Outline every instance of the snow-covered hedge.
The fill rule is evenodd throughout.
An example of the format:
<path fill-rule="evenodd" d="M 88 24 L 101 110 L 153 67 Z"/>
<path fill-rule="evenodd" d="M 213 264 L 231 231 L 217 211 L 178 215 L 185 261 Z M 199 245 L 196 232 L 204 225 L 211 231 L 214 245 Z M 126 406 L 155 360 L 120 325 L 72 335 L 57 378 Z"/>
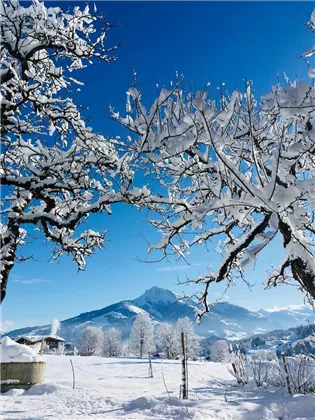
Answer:
<path fill-rule="evenodd" d="M 277 358 L 275 353 L 265 350 L 260 350 L 246 357 L 242 356 L 239 352 L 231 355 L 231 366 L 227 368 L 236 379 L 238 383 L 244 385 L 245 383 L 252 382 L 258 387 L 276 386 L 277 387 L 286 387 L 291 394 L 306 394 L 315 392 L 315 358 L 303 355 L 294 356 L 294 357 Z M 286 365 L 284 367 L 284 360 Z"/>
<path fill-rule="evenodd" d="M 304 355 L 300 355 L 293 357 L 287 357 L 288 374 L 289 380 L 293 393 L 301 394 L 314 393 L 315 391 L 315 359 Z"/>

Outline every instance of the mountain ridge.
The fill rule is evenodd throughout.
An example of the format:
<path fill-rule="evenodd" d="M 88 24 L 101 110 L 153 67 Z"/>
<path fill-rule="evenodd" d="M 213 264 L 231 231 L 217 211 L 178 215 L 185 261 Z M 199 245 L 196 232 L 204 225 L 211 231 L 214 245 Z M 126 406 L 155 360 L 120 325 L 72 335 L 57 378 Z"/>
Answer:
<path fill-rule="evenodd" d="M 71 343 L 77 344 L 83 329 L 89 325 L 94 325 L 103 329 L 114 327 L 120 330 L 124 338 L 128 337 L 133 322 L 138 313 L 147 312 L 151 317 L 155 326 L 162 322 L 169 322 L 174 324 L 178 318 L 186 316 L 195 321 L 195 311 L 200 307 L 193 300 L 183 301 L 178 300 L 178 296 L 169 290 L 155 286 L 145 291 L 140 297 L 130 300 L 124 300 L 93 311 L 84 312 L 76 316 L 63 320 L 58 334 Z M 282 309 L 269 312 L 267 310 L 251 311 L 243 307 L 226 302 L 219 302 L 212 308 L 211 312 L 204 315 L 200 324 L 195 327 L 197 333 L 204 337 L 215 336 L 235 340 L 270 331 L 277 329 L 285 329 L 299 325 L 305 322 L 314 320 L 314 314 L 311 309 L 295 307 L 293 311 Z M 51 325 L 34 326 L 13 330 L 5 334 L 13 338 L 21 335 L 32 334 L 49 334 Z"/>

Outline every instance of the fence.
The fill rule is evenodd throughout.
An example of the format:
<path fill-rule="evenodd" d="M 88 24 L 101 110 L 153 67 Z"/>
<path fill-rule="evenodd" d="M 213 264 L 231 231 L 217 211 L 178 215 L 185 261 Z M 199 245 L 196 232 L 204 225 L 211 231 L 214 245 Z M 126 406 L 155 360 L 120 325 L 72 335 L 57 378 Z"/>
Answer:
<path fill-rule="evenodd" d="M 136 397 L 141 396 L 159 398 L 183 398 L 183 376 L 182 365 L 181 361 L 170 364 L 160 361 L 154 360 L 152 366 L 153 377 L 145 373 L 142 375 L 114 375 L 97 373 L 85 367 L 79 366 L 77 361 L 72 361 L 75 374 L 75 388 L 83 390 L 91 390 L 103 396 L 122 398 L 127 401 Z M 186 367 L 185 378 L 189 391 L 185 399 L 194 400 L 205 399 L 210 392 L 221 395 L 223 400 L 226 389 L 230 384 L 230 381 L 221 381 L 198 366 L 196 362 L 188 362 L 188 364 L 186 359 Z M 204 366 L 209 366 L 209 362 L 204 362 Z"/>
<path fill-rule="evenodd" d="M 234 387 L 235 392 L 236 382 L 231 378 L 225 380 L 212 375 L 206 367 L 214 366 L 206 361 L 202 364 L 185 360 L 185 364 L 180 361 L 166 363 L 154 359 L 153 363 L 149 360 L 143 368 L 143 373 L 138 375 L 132 373 L 125 375 L 111 375 L 110 372 L 102 373 L 89 370 L 86 366 L 82 367 L 75 362 L 71 362 L 73 370 L 73 387 L 92 390 L 103 395 L 124 397 L 130 399 L 138 395 L 150 397 L 184 398 L 192 400 L 206 397 L 208 393 L 219 394 L 225 399 L 229 389 Z M 283 389 L 283 394 L 287 393 L 285 386 L 289 384 L 288 390 L 291 394 L 298 393 L 307 393 L 310 387 L 315 390 L 315 378 L 314 361 L 291 357 L 285 359 L 288 370 L 287 374 L 280 368 L 279 373 L 282 384 L 278 383 L 278 387 Z M 275 381 L 275 370 L 270 370 L 272 376 Z M 276 381 L 272 382 L 267 385 L 274 385 Z M 268 364 L 271 362 L 263 362 Z"/>
<path fill-rule="evenodd" d="M 89 390 L 106 397 L 117 397 L 126 401 L 134 399 L 139 396 L 159 398 L 181 398 L 196 401 L 209 398 L 211 394 L 227 402 L 238 398 L 237 394 L 244 394 L 244 389 L 233 380 L 231 376 L 227 379 L 212 374 L 211 369 L 214 365 L 207 362 L 201 363 L 187 360 L 185 352 L 185 338 L 182 334 L 182 351 L 181 360 L 175 361 L 151 360 L 150 354 L 147 362 L 143 360 L 122 359 L 113 363 L 121 364 L 126 363 L 137 365 L 138 374 L 134 374 L 133 369 L 128 375 L 112 374 L 115 370 L 119 372 L 120 367 L 110 368 L 111 362 L 105 362 L 106 369 L 104 373 L 90 370 L 86 364 L 79 365 L 79 358 L 74 361 L 70 360 L 73 378 L 73 389 Z M 247 376 L 251 369 L 253 373 L 262 377 L 265 372 L 272 372 L 273 380 L 277 373 L 279 378 L 278 385 L 279 391 L 278 395 L 283 396 L 288 392 L 292 394 L 309 392 L 315 383 L 315 379 L 314 360 L 292 357 L 288 358 L 282 357 L 283 361 L 282 365 L 275 360 L 258 359 L 258 352 L 251 362 L 246 361 Z M 258 384 L 257 378 L 254 374 L 251 382 Z M 269 381 L 268 385 L 276 383 Z M 221 373 L 224 366 L 221 365 Z M 270 365 L 274 369 L 269 369 Z"/>

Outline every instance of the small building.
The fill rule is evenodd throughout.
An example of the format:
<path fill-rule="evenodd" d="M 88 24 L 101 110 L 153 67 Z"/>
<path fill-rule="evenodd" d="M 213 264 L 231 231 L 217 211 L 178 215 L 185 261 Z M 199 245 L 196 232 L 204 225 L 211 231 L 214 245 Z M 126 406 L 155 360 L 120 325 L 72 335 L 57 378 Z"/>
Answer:
<path fill-rule="evenodd" d="M 19 337 L 15 339 L 15 342 L 20 343 L 18 344 L 33 345 L 37 343 L 41 343 L 43 339 L 45 341 L 43 342 L 47 345 L 50 350 L 57 349 L 59 346 L 59 344 L 64 343 L 64 339 L 58 336 L 39 336 L 41 335 L 35 336 L 31 336 L 25 335 Z"/>

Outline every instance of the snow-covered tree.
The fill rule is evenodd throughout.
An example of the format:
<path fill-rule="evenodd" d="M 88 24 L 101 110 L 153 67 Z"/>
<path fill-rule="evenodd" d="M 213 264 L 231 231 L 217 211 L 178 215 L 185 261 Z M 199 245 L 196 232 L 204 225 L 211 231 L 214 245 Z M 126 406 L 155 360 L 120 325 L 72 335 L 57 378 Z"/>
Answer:
<path fill-rule="evenodd" d="M 256 336 L 256 337 L 252 339 L 251 343 L 252 347 L 258 347 L 266 344 L 266 342 L 265 338 L 264 338 L 260 336 Z"/>
<path fill-rule="evenodd" d="M 79 347 L 80 355 L 86 356 L 97 355 L 101 355 L 104 345 L 104 334 L 101 329 L 94 326 L 87 326 L 83 331 L 81 337 L 81 342 Z"/>
<path fill-rule="evenodd" d="M 147 175 L 152 174 L 159 182 L 160 205 L 148 200 L 147 206 L 157 213 L 159 217 L 149 216 L 151 223 L 163 234 L 160 242 L 148 250 L 160 250 L 166 259 L 171 255 L 183 258 L 195 244 L 205 246 L 214 240 L 216 249 L 222 256 L 219 266 L 195 279 L 195 283 L 204 285 L 199 299 L 204 308 L 199 315 L 209 310 L 208 296 L 210 284 L 226 281 L 228 287 L 234 284 L 236 277 L 244 278 L 244 271 L 276 237 L 280 238 L 286 254 L 279 267 L 271 267 L 266 283 L 269 287 L 293 282 L 311 297 L 315 298 L 314 208 L 315 192 L 315 91 L 312 83 L 294 81 L 274 86 L 271 91 L 260 98 L 255 98 L 252 81 L 245 81 L 243 90 L 230 93 L 220 86 L 221 97 L 219 101 L 214 100 L 210 84 L 206 85 L 203 91 L 192 92 L 186 90 L 182 78 L 177 77 L 170 89 L 163 88 L 151 106 L 144 105 L 142 92 L 133 87 L 128 90 L 128 115 L 124 118 L 113 112 L 113 117 L 133 134 L 132 148 L 141 154 Z M 315 33 L 315 12 L 307 26 Z M 314 48 L 303 55 L 309 57 L 315 52 Z M 311 69 L 308 76 L 315 77 L 315 71 Z"/>
<path fill-rule="evenodd" d="M 211 347 L 211 351 L 210 356 L 212 361 L 217 362 L 222 362 L 220 363 L 228 362 L 230 359 L 230 353 L 228 344 L 226 340 L 217 340 Z"/>
<path fill-rule="evenodd" d="M 236 379 L 238 384 L 242 384 L 243 385 L 247 383 L 248 383 L 249 378 L 248 377 L 248 372 L 247 367 L 246 360 L 244 356 L 241 352 L 239 348 L 235 347 L 234 347 L 233 351 L 232 351 L 230 360 L 229 360 L 231 364 L 228 366 L 228 370 L 231 374 Z"/>
<path fill-rule="evenodd" d="M 301 325 L 296 328 L 296 333 L 299 337 L 300 338 L 304 338 L 310 335 L 315 335 L 315 322 L 311 322 L 305 325 Z"/>
<path fill-rule="evenodd" d="M 130 339 L 126 339 L 123 343 L 123 356 L 125 357 L 129 357 L 130 355 L 131 346 Z"/>
<path fill-rule="evenodd" d="M 178 345 L 178 341 L 177 332 L 175 328 L 172 324 L 164 322 L 160 324 L 157 329 L 157 343 L 161 348 L 163 352 L 166 359 L 175 359 L 178 354 L 179 349 Z"/>
<path fill-rule="evenodd" d="M 130 342 L 131 346 L 133 352 L 141 357 L 146 354 L 155 350 L 154 337 L 154 327 L 152 321 L 150 317 L 147 313 L 139 313 L 136 317 L 132 327 L 130 338 Z"/>
<path fill-rule="evenodd" d="M 302 354 L 307 355 L 311 355 L 315 356 L 315 334 L 312 334 L 312 335 L 305 337 L 302 339 L 298 340 L 293 343 L 292 344 L 288 350 L 290 350 L 286 353 L 291 353 L 294 355 Z"/>
<path fill-rule="evenodd" d="M 24 5 L 16 0 L 0 0 L 1 38 L 0 52 L 1 60 L 1 140 L 0 173 L 2 189 L 0 236 L 0 255 L 1 299 L 4 299 L 9 275 L 15 261 L 24 261 L 29 258 L 18 254 L 18 247 L 34 237 L 32 230 L 41 231 L 41 236 L 54 244 L 53 260 L 63 254 L 71 254 L 80 269 L 84 269 L 86 257 L 102 246 L 106 232 L 97 232 L 89 229 L 76 234 L 77 227 L 86 221 L 88 216 L 96 212 L 111 213 L 111 205 L 120 202 L 137 202 L 147 191 L 139 189 L 130 191 L 133 174 L 129 165 L 131 156 L 120 149 L 115 139 L 111 141 L 96 133 L 86 123 L 81 107 L 75 103 L 74 96 L 78 95 L 82 83 L 73 77 L 75 72 L 82 72 L 86 66 L 96 62 L 108 63 L 116 58 L 111 54 L 118 46 L 106 47 L 107 31 L 111 28 L 107 20 L 90 9 L 88 5 L 82 8 L 75 6 L 71 11 L 63 12 L 60 7 L 47 7 L 38 0 L 34 0 Z"/>
<path fill-rule="evenodd" d="M 248 375 L 250 377 L 251 375 L 257 387 L 261 387 L 263 384 L 268 385 L 273 381 L 274 377 L 274 372 L 278 371 L 278 362 L 276 356 L 273 352 L 266 350 L 258 350 L 246 359 Z"/>
<path fill-rule="evenodd" d="M 301 394 L 314 393 L 315 387 L 315 359 L 306 355 L 302 354 L 294 357 L 287 357 L 286 360 L 288 371 L 288 377 L 291 387 L 293 393 Z M 286 375 L 282 367 L 281 372 L 284 379 Z"/>
<path fill-rule="evenodd" d="M 56 354 L 59 355 L 65 355 L 66 353 L 66 349 L 65 344 L 61 343 L 60 343 L 56 349 Z"/>
<path fill-rule="evenodd" d="M 178 343 L 179 353 L 181 353 L 181 333 L 184 333 L 186 357 L 190 359 L 196 358 L 200 353 L 200 349 L 201 337 L 195 332 L 192 320 L 187 317 L 182 317 L 184 318 L 179 318 L 176 324 L 177 337 Z"/>
<path fill-rule="evenodd" d="M 123 352 L 123 346 L 121 338 L 121 333 L 115 328 L 110 328 L 110 329 L 104 332 L 104 350 L 103 352 L 104 356 L 115 357 L 121 356 Z"/>

